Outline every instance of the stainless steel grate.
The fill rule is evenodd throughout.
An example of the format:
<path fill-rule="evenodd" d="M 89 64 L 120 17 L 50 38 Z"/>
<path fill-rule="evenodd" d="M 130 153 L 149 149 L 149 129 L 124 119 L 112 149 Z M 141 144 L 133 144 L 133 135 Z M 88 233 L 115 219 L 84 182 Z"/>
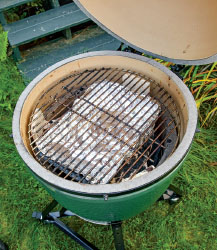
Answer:
<path fill-rule="evenodd" d="M 63 178 L 81 183 L 101 184 L 108 183 L 116 183 L 137 177 L 142 174 L 146 174 L 164 161 L 176 148 L 179 138 L 180 120 L 179 113 L 173 99 L 160 85 L 150 78 L 128 70 L 107 68 L 87 70 L 69 76 L 61 80 L 45 91 L 36 104 L 30 118 L 28 134 L 32 151 L 38 162 L 53 173 Z"/>

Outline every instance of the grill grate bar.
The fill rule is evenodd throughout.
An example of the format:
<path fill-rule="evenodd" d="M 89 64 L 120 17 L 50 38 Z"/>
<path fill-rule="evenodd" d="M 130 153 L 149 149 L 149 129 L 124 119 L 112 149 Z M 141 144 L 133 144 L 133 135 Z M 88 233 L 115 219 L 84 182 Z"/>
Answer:
<path fill-rule="evenodd" d="M 59 132 L 62 133 L 65 129 L 66 128 L 70 125 L 68 123 L 67 127 L 66 127 Z M 58 142 L 56 143 L 58 143 L 66 136 L 62 136 L 64 137 L 60 138 Z M 36 157 L 40 152 L 41 154 L 41 151 L 42 149 L 36 153 Z M 56 153 L 58 151 L 55 151 L 52 155 L 51 157 L 53 157 Z M 89 98 L 90 100 L 96 93 L 96 92 Z M 49 144 L 52 140 L 52 139 L 45 145 L 45 146 Z M 53 149 L 54 147 L 55 146 L 51 147 L 49 151 Z M 91 117 L 91 119 L 97 115 L 96 113 L 95 115 Z M 106 90 L 105 89 L 103 93 L 106 93 L 107 89 Z M 113 93 L 116 89 L 116 88 L 112 91 Z M 101 97 L 99 96 L 96 100 Z M 59 100 L 55 99 L 56 102 Z M 81 129 L 86 123 L 80 128 Z M 40 161 L 44 159 L 42 158 L 41 158 Z M 104 106 L 105 106 L 108 104 L 106 103 Z M 69 117 L 67 120 L 68 120 L 71 118 Z M 119 80 L 121 77 L 118 78 L 118 79 Z M 113 86 L 115 83 L 114 81 Z M 60 151 L 61 146 L 59 149 Z M 50 167 L 49 165 L 48 170 Z M 82 111 L 81 115 L 83 113 Z M 65 121 L 62 122 L 65 123 Z M 47 138 L 49 136 L 48 134 Z M 46 160 L 45 164 L 47 162 Z M 128 79 L 130 76 L 129 74 L 129 76 Z M 48 151 L 47 152 L 48 154 Z"/>
<path fill-rule="evenodd" d="M 98 73 L 95 73 L 94 76 L 93 75 L 90 79 L 86 79 L 86 76 L 79 81 L 76 85 L 77 85 L 83 81 L 85 79 L 87 80 L 83 83 L 85 84 L 89 81 L 88 80 L 90 81 L 91 80 L 96 76 L 97 76 Z M 45 125 L 40 127 L 37 132 L 38 132 L 42 129 L 52 120 L 53 120 L 56 115 L 56 113 Z M 114 72 L 118 70 L 116 69 L 114 70 L 112 70 L 112 71 L 109 75 L 104 77 L 102 81 L 106 79 L 106 77 L 107 77 Z M 48 106 L 44 111 L 44 112 L 52 106 L 53 102 L 52 98 L 51 101 L 52 102 L 51 105 Z M 58 115 L 61 114 L 61 113 L 64 109 L 65 108 L 61 109 L 58 113 Z M 99 76 L 98 77 L 96 80 L 100 79 L 100 78 L 104 73 Z M 61 95 L 60 98 L 65 96 L 65 93 Z M 31 127 L 28 132 L 29 134 L 31 131 Z M 38 117 L 35 119 L 39 119 L 41 117 Z M 36 126 L 40 124 L 40 122 L 39 122 L 39 124 L 34 125 Z M 86 96 L 89 93 L 85 93 Z M 32 125 L 32 122 L 29 124 Z M 93 73 L 92 71 L 89 73 Z M 71 89 L 72 91 L 73 86 Z M 73 82 L 72 80 L 71 84 Z M 117 75 L 119 74 L 118 72 Z M 70 95 L 69 97 L 71 97 Z M 37 112 L 39 112 L 38 110 Z M 42 117 L 42 114 L 41 115 Z"/>
<path fill-rule="evenodd" d="M 134 151 L 133 155 L 131 157 L 132 160 L 132 157 L 138 153 L 140 148 L 146 143 L 144 142 L 138 149 Z M 100 180 L 104 178 L 104 177 L 105 176 L 112 170 L 111 167 L 98 181 L 98 182 L 102 181 Z M 119 168 L 117 173 L 114 174 L 116 175 L 119 171 L 120 173 L 120 171 L 127 163 L 125 165 L 125 163 Z M 166 118 L 160 123 L 161 124 L 157 126 L 159 127 L 165 122 Z M 119 157 L 119 160 L 114 163 L 116 164 L 121 160 Z M 158 130 L 156 129 L 155 129 L 152 134 L 154 133 L 154 131 Z M 129 171 L 131 169 L 130 167 Z"/>
<path fill-rule="evenodd" d="M 95 126 L 101 130 L 102 130 L 111 136 L 119 141 L 120 143 L 125 144 L 125 141 L 119 139 L 119 137 L 114 134 L 113 134 L 109 131 L 106 129 L 101 127 L 100 125 L 96 124 L 92 121 L 90 120 L 92 119 L 87 119 L 86 117 L 75 111 L 70 109 L 69 107 L 69 111 L 70 110 L 74 113 L 81 117 L 85 120 L 89 122 L 91 124 Z M 112 116 L 114 119 L 116 118 Z M 131 147 L 130 145 L 127 146 Z M 131 126 L 128 127 L 131 128 Z M 67 107 L 68 109 L 68 106 Z"/>
<path fill-rule="evenodd" d="M 32 141 L 30 145 L 31 145 L 37 141 L 39 138 L 40 140 L 40 136 L 38 139 L 37 137 L 37 140 Z M 64 109 L 65 111 L 65 107 L 64 105 L 60 112 L 58 112 L 58 114 L 62 112 Z M 49 132 L 46 137 L 45 136 L 44 140 L 50 136 Z M 46 125 L 53 120 L 53 118 L 49 120 L 50 121 L 46 123 Z M 40 132 L 40 131 L 44 126 L 38 130 L 37 129 L 37 133 Z M 67 105 L 70 106 L 74 101 L 74 100 Z M 54 124 L 53 126 L 58 123 L 58 119 Z M 80 108 L 76 110 L 78 111 L 79 109 L 83 107 L 83 105 L 79 107 Z M 62 125 L 65 121 L 61 121 L 63 122 L 62 123 L 58 125 Z M 106 79 L 106 77 L 108 77 L 107 75 L 102 81 Z M 88 93 L 83 94 L 86 96 Z M 73 107 L 77 106 L 78 102 L 77 104 Z M 115 74 L 114 78 L 116 76 Z M 61 105 L 63 105 L 62 102 Z M 32 137 L 31 135 L 30 139 Z M 110 75 L 112 72 L 109 74 Z M 112 78 L 113 80 L 113 77 Z"/>
<path fill-rule="evenodd" d="M 85 151 L 91 144 L 91 142 L 90 142 L 77 157 L 79 157 L 79 155 L 81 155 L 83 151 Z M 107 136 L 105 135 L 100 141 L 92 150 L 93 151 L 99 143 L 103 141 L 103 139 Z M 74 170 L 80 165 L 82 161 L 81 161 L 72 169 Z M 112 133 L 117 126 L 118 125 L 114 126 L 110 132 Z M 144 100 L 142 100 L 134 107 L 133 111 L 139 104 L 140 103 Z M 139 113 L 139 111 L 134 115 L 135 116 L 131 118 L 129 122 Z M 75 161 L 71 161 L 66 167 L 66 169 L 69 165 L 70 164 L 71 164 Z M 61 165 L 68 159 L 67 157 L 65 160 L 61 162 Z M 85 157 L 81 160 L 85 160 L 87 158 Z M 115 105 L 115 103 L 110 107 L 110 108 Z M 73 154 L 76 150 L 75 150 L 71 153 Z M 130 104 L 126 107 L 124 108 L 127 109 L 127 108 Z M 125 116 L 123 119 L 124 119 L 127 117 Z M 82 136 L 85 132 L 81 135 Z M 140 85 L 139 89 L 141 87 Z M 105 122 L 107 119 L 104 121 Z M 109 143 L 111 140 L 108 142 Z M 103 146 L 102 149 L 104 148 Z M 118 134 L 117 132 L 116 134 Z M 137 90 L 138 92 L 138 89 Z"/>
<path fill-rule="evenodd" d="M 118 161 L 116 161 L 114 165 L 118 164 L 125 156 L 124 154 L 122 157 L 120 157 Z M 110 170 L 107 172 L 106 173 L 100 180 L 101 180 L 111 171 L 111 167 Z M 132 156 L 131 154 L 131 159 L 138 151 L 139 150 L 135 150 L 133 154 Z M 148 130 L 152 124 L 144 131 L 144 133 L 148 131 Z M 132 136 L 125 142 L 127 143 L 131 140 Z M 103 166 L 103 167 L 108 166 L 106 165 L 110 162 L 109 161 Z M 98 173 L 96 173 L 92 178 L 96 177 Z M 135 142 L 132 146 L 134 147 L 135 146 L 137 142 Z M 96 164 L 93 166 L 96 167 Z M 163 121 L 164 122 L 166 119 L 163 120 Z M 147 121 L 151 118 L 150 116 L 149 119 Z M 143 125 L 142 123 L 141 128 Z M 91 172 L 93 169 L 92 167 Z M 119 151 L 115 152 L 118 153 L 118 152 Z M 90 181 L 92 180 L 91 178 Z M 162 117 L 162 114 L 161 115 Z M 110 159 L 111 161 L 111 158 Z"/>
<path fill-rule="evenodd" d="M 51 107 L 51 106 L 53 103 L 52 99 L 49 99 L 49 101 L 44 103 L 38 110 L 37 112 L 33 113 L 32 114 L 30 118 L 30 122 L 29 125 L 32 125 L 32 121 L 33 122 L 39 118 L 36 118 L 32 120 L 33 116 L 37 114 L 38 112 L 39 114 L 39 111 L 43 110 L 43 108 L 49 104 L 51 104 L 44 110 L 45 112 L 47 108 Z M 67 80 L 67 78 L 63 80 L 62 80 L 50 88 L 40 97 L 39 101 L 35 106 L 35 110 L 38 105 L 39 105 L 40 101 L 43 97 L 47 93 L 56 87 L 61 82 L 65 80 Z M 74 79 L 74 80 L 69 83 L 72 84 L 82 76 L 83 74 L 88 72 L 88 70 L 86 70 L 84 71 L 79 74 L 78 75 L 78 77 Z M 85 78 L 94 72 L 95 71 L 91 71 L 88 73 L 89 74 L 80 80 L 82 81 L 78 81 L 80 82 L 75 85 L 77 85 L 84 80 L 84 78 Z M 64 97 L 64 94 L 63 94 L 59 97 Z M 73 74 L 73 76 L 77 75 L 77 74 Z M 96 72 L 93 77 L 97 74 Z M 30 130 L 29 130 L 28 133 L 32 131 Z M 108 68 L 107 70 L 109 70 Z"/>
<path fill-rule="evenodd" d="M 90 145 L 92 143 L 89 143 L 77 157 L 79 157 L 79 155 L 81 155 L 83 151 L 87 149 Z M 84 134 L 87 131 L 84 131 L 77 139 L 81 138 Z M 64 161 L 61 162 L 61 165 L 65 163 L 64 162 L 69 158 L 65 158 Z M 61 158 L 64 153 L 64 152 L 57 158 L 57 161 L 60 157 Z M 136 90 L 137 91 L 143 86 L 139 86 Z M 116 127 L 116 126 L 109 132 L 113 133 L 112 132 Z M 110 118 L 108 117 L 109 118 L 105 119 L 104 123 Z M 117 103 L 115 103 L 109 108 L 111 108 Z M 107 103 L 102 107 L 104 108 L 108 103 Z M 63 169 L 65 170 L 69 165 L 68 165 Z M 96 124 L 99 119 L 97 119 L 97 121 L 95 122 L 95 126 Z M 130 103 L 129 105 L 125 108 L 126 110 L 128 106 L 129 108 Z M 71 153 L 73 154 L 76 150 L 75 150 Z M 93 117 L 93 116 L 89 119 L 91 120 Z M 69 164 L 73 163 L 74 162 L 70 162 Z M 83 125 L 82 127 L 79 129 L 82 129 Z M 89 130 L 92 126 L 89 128 L 88 128 Z M 72 136 L 70 138 L 74 136 L 72 134 Z M 54 172 L 56 169 L 53 170 L 53 171 Z M 145 91 L 147 89 L 146 87 Z M 86 124 L 85 122 L 84 126 Z M 88 139 L 90 137 L 89 135 Z M 132 87 L 133 88 L 135 85 Z M 113 92 L 116 90 L 112 91 Z M 122 105 L 124 104 L 123 102 Z M 96 116 L 98 113 L 97 111 L 97 113 Z M 74 111 L 73 109 L 72 111 Z"/>
<path fill-rule="evenodd" d="M 63 178 L 80 183 L 119 183 L 124 180 L 129 180 L 135 177 L 148 171 L 147 167 L 151 165 L 156 166 L 156 152 L 159 158 L 160 164 L 174 151 L 178 144 L 181 122 L 179 113 L 173 99 L 163 87 L 155 81 L 143 75 L 129 70 L 114 68 L 87 69 L 70 75 L 56 83 L 42 94 L 35 106 L 29 120 L 28 129 L 28 134 L 32 151 L 37 160 L 48 170 Z M 172 138 L 172 146 L 168 149 L 169 138 Z M 155 96 L 150 96 L 150 90 Z M 163 157 L 164 151 L 168 153 Z"/>
<path fill-rule="evenodd" d="M 160 145 L 160 143 L 157 142 L 151 138 L 149 138 L 150 142 L 151 140 L 153 144 L 156 144 L 161 146 L 159 147 L 162 147 L 164 150 L 166 147 L 162 145 Z"/>
<path fill-rule="evenodd" d="M 129 124 L 125 122 L 119 118 L 118 117 L 119 115 L 116 116 L 111 114 L 106 110 L 102 108 L 99 107 L 93 103 L 92 103 L 84 98 L 81 97 L 81 99 L 85 102 L 86 102 L 91 106 L 92 106 L 96 109 L 97 109 L 102 112 L 113 118 L 114 120 L 118 121 L 118 122 L 123 124 L 133 130 L 139 134 L 141 134 L 141 132 L 140 131 Z M 149 87 L 146 88 L 146 89 L 147 90 Z M 76 114 L 80 115 L 79 113 Z M 134 87 L 133 85 L 132 89 Z M 140 85 L 139 89 L 141 87 Z M 75 111 L 73 110 L 72 110 L 73 112 Z M 86 119 L 83 117 L 82 117 L 82 118 Z M 98 126 L 95 124 L 94 124 L 94 125 Z"/>
<path fill-rule="evenodd" d="M 166 136 L 161 142 L 160 144 L 163 144 L 172 133 L 174 133 L 177 127 L 177 125 L 175 125 L 175 126 Z M 129 170 L 128 171 L 133 168 L 133 167 L 145 153 L 148 149 L 147 147 L 146 151 L 143 152 L 133 164 Z M 145 163 L 146 162 L 150 159 L 151 159 L 150 157 L 158 150 L 159 146 L 157 146 L 156 149 L 155 148 L 153 152 L 151 152 L 151 153 L 148 158 L 148 160 L 146 157 L 146 159 Z M 142 166 L 141 166 L 137 169 L 136 170 L 130 178 L 131 179 L 139 172 Z M 157 140 L 160 136 L 165 130 L 165 129 L 160 132 L 160 134 L 154 139 Z M 124 178 L 124 176 L 128 173 L 126 172 L 125 172 L 122 178 Z M 172 121 L 169 123 L 171 124 L 174 122 Z M 151 146 L 150 144 L 149 148 Z"/>
<path fill-rule="evenodd" d="M 89 162 L 77 173 L 80 174 L 94 158 L 93 156 L 91 160 L 89 160 Z M 99 161 L 86 173 L 88 174 L 101 162 Z M 117 145 L 117 143 L 113 145 L 110 149 L 110 151 L 106 151 L 108 152 L 104 155 L 104 157 L 108 155 L 107 154 Z M 124 143 L 124 145 L 128 145 L 126 144 L 131 140 L 129 139 L 133 140 L 131 139 L 136 135 L 134 134 L 127 140 L 128 141 Z M 129 122 L 133 120 L 133 118 L 142 110 L 140 109 L 129 121 Z M 82 161 L 80 161 L 73 169 L 73 171 L 74 169 L 75 171 L 78 166 L 79 165 L 80 165 Z M 155 103 L 145 112 L 148 113 L 148 111 L 157 103 Z M 119 153 L 121 149 L 119 149 L 113 156 L 113 157 Z M 121 127 L 117 132 L 116 134 L 121 133 L 119 132 L 123 129 Z M 128 130 L 121 138 L 121 139 L 125 137 L 124 136 L 130 131 Z M 144 126 L 144 124 L 147 123 L 147 121 L 145 121 L 145 123 L 144 122 L 140 127 L 140 128 Z M 112 139 L 108 142 L 107 141 L 108 145 L 112 140 Z M 134 107 L 135 110 L 138 105 L 138 104 Z M 141 120 L 142 118 L 141 116 L 140 118 L 137 122 Z M 108 163 L 107 161 L 107 164 L 104 165 L 104 167 L 107 166 Z M 91 150 L 93 151 L 97 145 Z M 148 103 L 152 100 L 153 102 L 153 97 Z M 102 152 L 102 149 L 105 147 L 102 147 L 101 150 Z M 150 127 L 149 125 L 148 130 Z M 114 126 L 113 130 L 115 128 Z M 83 158 L 82 160 L 84 160 Z M 142 100 L 141 101 L 142 103 Z M 147 106 L 147 103 L 146 104 Z"/>

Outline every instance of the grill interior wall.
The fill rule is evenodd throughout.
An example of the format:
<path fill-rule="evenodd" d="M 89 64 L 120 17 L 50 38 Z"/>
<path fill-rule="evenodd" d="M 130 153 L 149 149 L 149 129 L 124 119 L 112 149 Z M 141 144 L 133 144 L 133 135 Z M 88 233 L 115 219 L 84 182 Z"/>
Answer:
<path fill-rule="evenodd" d="M 174 110 L 174 105 L 170 105 L 170 101 L 169 99 L 165 101 L 163 100 L 164 105 L 165 105 L 173 118 L 176 122 L 178 124 L 180 124 L 179 128 L 178 126 L 178 131 L 180 138 L 180 142 L 184 134 L 184 130 L 183 128 L 185 127 L 184 122 L 184 118 L 182 110 L 181 111 L 180 107 L 176 101 L 175 97 L 173 100 L 175 107 L 176 112 L 172 111 Z M 153 96 L 158 97 L 159 93 L 158 92 L 156 88 L 155 90 L 151 84 L 150 92 L 151 96 Z M 169 84 L 162 84 L 162 88 L 163 86 L 167 92 L 170 93 L 168 90 L 168 88 L 170 89 L 171 87 L 174 88 L 174 86 L 168 83 Z M 183 108 L 185 108 L 185 103 L 183 103 Z M 180 93 L 176 87 L 176 91 Z M 174 91 L 174 90 L 175 89 L 171 90 Z M 166 86 L 167 88 L 164 87 Z"/>
<path fill-rule="evenodd" d="M 180 92 L 173 80 L 160 70 L 155 67 L 148 64 L 131 58 L 127 58 L 118 56 L 94 56 L 96 57 L 85 58 L 65 64 L 58 68 L 52 71 L 41 79 L 35 86 L 29 94 L 29 96 L 27 97 L 23 106 L 20 118 L 20 127 L 23 140 L 24 144 L 31 154 L 32 153 L 28 138 L 28 126 L 27 121 L 28 121 L 36 102 L 38 102 L 40 96 L 44 93 L 52 86 L 57 85 L 55 84 L 64 78 L 66 82 L 71 80 L 66 76 L 69 76 L 77 71 L 78 72 L 84 69 L 92 69 L 96 67 L 101 67 L 103 64 L 105 67 L 110 66 L 115 67 L 113 66 L 128 68 L 139 73 L 143 74 L 143 73 L 160 83 L 172 96 L 177 105 L 180 112 L 181 120 L 181 128 L 180 130 L 181 140 L 184 135 L 188 120 L 188 110 L 185 101 L 184 96 Z M 59 93 L 62 93 L 62 89 L 61 86 L 56 86 L 53 92 L 59 91 Z"/>
<path fill-rule="evenodd" d="M 76 75 L 70 76 L 67 77 L 53 85 L 52 87 L 44 92 L 37 103 L 35 107 L 42 107 L 42 111 L 46 120 L 48 121 L 57 118 L 64 113 L 68 109 L 64 106 L 68 106 L 69 102 L 73 102 L 72 98 L 77 99 L 73 97 L 72 93 L 77 94 L 77 89 L 82 88 L 86 89 L 95 82 L 99 82 L 106 77 L 106 73 L 110 69 L 99 69 L 92 72 L 101 72 L 100 78 L 99 73 L 95 75 L 89 71 L 81 73 L 82 77 L 79 77 L 76 81 Z M 171 112 L 171 116 L 175 119 L 177 124 L 181 123 L 179 117 L 176 112 L 172 111 L 173 109 L 177 110 L 173 103 L 171 106 L 171 101 L 168 97 L 168 95 L 164 95 L 163 97 L 160 97 L 159 94 L 163 88 L 157 85 L 150 79 L 144 78 L 149 81 L 154 83 L 150 85 L 152 86 L 151 95 L 155 97 L 159 101 L 165 104 Z M 114 70 L 114 72 L 110 74 L 110 78 L 115 78 L 117 82 L 121 84 L 125 84 L 125 81 L 123 79 L 124 74 L 126 74 L 126 71 L 120 71 Z M 132 90 L 132 92 L 136 90 L 136 85 L 134 86 L 133 83 L 128 84 L 127 88 Z M 138 92 L 141 93 L 148 87 L 144 84 L 139 90 Z M 71 92 L 67 91 L 66 86 L 69 86 Z M 71 87 L 70 82 L 71 84 L 72 80 L 75 87 Z M 48 104 L 51 105 L 51 109 L 47 109 Z M 53 101 L 58 99 L 58 102 Z M 85 84 L 84 82 L 82 79 L 85 79 Z M 63 102 L 63 105 L 59 104 Z M 152 87 L 155 86 L 155 88 Z"/>

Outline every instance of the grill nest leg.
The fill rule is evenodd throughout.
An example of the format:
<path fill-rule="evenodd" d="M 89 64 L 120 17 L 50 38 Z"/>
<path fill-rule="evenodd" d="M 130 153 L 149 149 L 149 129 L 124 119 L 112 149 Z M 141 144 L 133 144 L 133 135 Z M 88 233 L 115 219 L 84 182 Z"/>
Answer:
<path fill-rule="evenodd" d="M 72 239 L 82 246 L 84 249 L 91 250 L 97 250 L 97 248 L 80 235 L 79 234 L 75 232 L 67 226 L 60 220 L 58 218 L 69 216 L 76 216 L 71 211 L 67 210 L 63 207 L 60 211 L 56 212 L 51 212 L 58 204 L 57 200 L 53 200 L 42 212 L 38 212 L 34 211 L 32 215 L 32 217 L 44 222 L 53 224 L 66 234 Z M 117 221 L 115 222 L 111 222 L 111 225 L 113 233 L 115 244 L 115 246 L 116 250 L 124 250 L 124 243 L 121 225 L 122 223 L 121 221 Z"/>
<path fill-rule="evenodd" d="M 126 249 L 124 247 L 124 243 L 122 231 L 121 224 L 123 223 L 120 221 L 116 221 L 118 222 L 112 222 L 111 224 L 113 232 L 114 239 L 115 243 L 115 246 L 116 250 L 122 250 Z"/>
<path fill-rule="evenodd" d="M 90 250 L 97 250 L 97 248 L 80 235 L 71 229 L 67 226 L 60 220 L 58 218 L 69 216 L 76 216 L 71 211 L 67 210 L 63 207 L 60 211 L 56 212 L 51 212 L 53 208 L 54 208 L 57 206 L 58 202 L 55 200 L 53 200 L 44 210 L 43 212 L 38 212 L 34 211 L 32 215 L 32 217 L 44 222 L 53 224 L 59 228 L 62 231 L 79 244 L 85 249 Z"/>

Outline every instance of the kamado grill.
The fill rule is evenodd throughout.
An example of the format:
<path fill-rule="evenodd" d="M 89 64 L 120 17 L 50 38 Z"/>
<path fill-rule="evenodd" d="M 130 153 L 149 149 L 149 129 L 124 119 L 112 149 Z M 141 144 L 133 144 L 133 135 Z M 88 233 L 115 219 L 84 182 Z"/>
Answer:
<path fill-rule="evenodd" d="M 20 97 L 14 113 L 13 124 L 13 137 L 19 153 L 35 177 L 52 196 L 54 200 L 42 213 L 34 212 L 32 216 L 54 224 L 88 250 L 96 248 L 64 224 L 57 218 L 76 215 L 84 219 L 95 223 L 112 225 L 116 249 L 124 249 L 124 245 L 121 230 L 121 222 L 143 211 L 154 203 L 168 188 L 190 148 L 196 128 L 197 118 L 197 112 L 194 100 L 190 92 L 178 76 L 160 64 L 149 58 L 131 53 L 116 51 L 100 51 L 87 53 L 69 58 L 52 66 L 38 76 L 29 84 Z M 156 31 L 153 24 L 153 37 L 147 31 L 147 26 L 141 15 L 141 6 L 133 6 L 129 0 L 130 8 L 124 8 L 118 17 L 115 10 L 113 14 L 113 20 L 109 21 L 109 15 L 120 1 L 110 1 L 106 4 L 96 1 L 75 1 L 79 6 L 102 27 L 124 42 L 128 36 L 127 43 L 143 53 L 150 45 Z M 166 46 L 167 37 L 163 36 L 156 50 L 156 40 L 150 54 L 157 54 L 172 61 L 177 62 L 201 64 L 215 59 L 214 48 L 200 52 L 197 46 L 189 46 L 181 56 L 179 48 L 184 48 L 184 38 L 177 47 L 177 51 Z M 138 11 L 139 25 L 138 20 L 131 16 L 130 22 L 137 25 L 133 31 L 128 26 L 128 21 L 125 15 L 131 11 Z M 59 203 L 63 207 L 60 212 L 50 212 Z M 139 31 L 142 26 L 148 35 L 147 40 Z M 121 20 L 117 26 L 113 25 L 117 20 Z M 127 22 L 122 30 L 123 19 Z M 161 43 L 163 48 L 160 54 L 159 51 Z M 203 49 L 207 46 L 202 40 Z M 205 55 L 210 57 L 203 61 Z M 195 10 L 194 15 L 200 13 Z M 138 36 L 131 36 L 132 32 Z M 172 33 L 175 39 L 177 34 Z M 171 189 L 167 195 L 172 193 Z"/>

